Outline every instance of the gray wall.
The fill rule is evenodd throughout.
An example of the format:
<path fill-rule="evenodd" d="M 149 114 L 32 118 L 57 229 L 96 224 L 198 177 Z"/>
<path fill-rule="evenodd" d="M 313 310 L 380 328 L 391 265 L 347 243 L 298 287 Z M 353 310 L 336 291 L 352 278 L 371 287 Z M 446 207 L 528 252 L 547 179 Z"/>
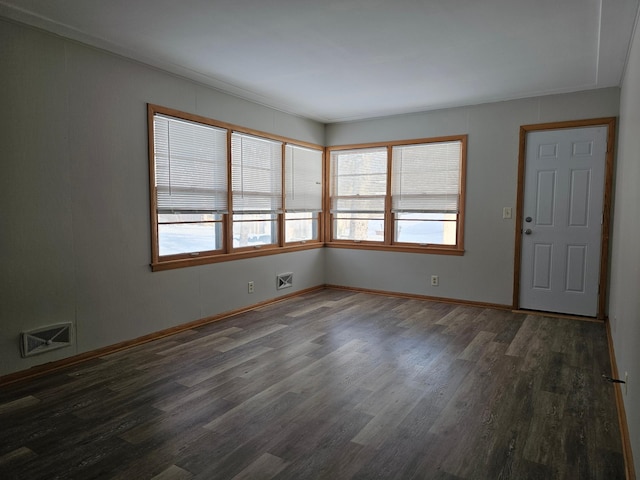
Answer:
<path fill-rule="evenodd" d="M 280 135 L 323 145 L 324 125 L 232 97 L 161 71 L 23 26 L 0 20 L 0 130 L 2 134 L 2 173 L 0 177 L 0 271 L 0 376 L 25 369 L 31 366 L 85 352 L 201 318 L 236 309 L 324 283 L 324 250 L 319 249 L 161 272 L 151 273 L 146 102 L 153 103 Z M 19 332 L 68 320 L 76 324 L 77 340 L 75 346 L 27 359 L 20 358 L 18 342 Z M 276 292 L 275 274 L 294 271 L 294 288 Z M 249 280 L 255 281 L 256 292 L 249 296 L 246 285 Z"/>
<path fill-rule="evenodd" d="M 541 97 L 347 123 L 327 125 L 327 145 L 331 146 L 379 141 L 468 134 L 466 219 L 465 224 L 465 253 L 463 257 L 426 254 L 412 254 L 374 251 L 356 251 L 334 248 L 326 249 L 326 282 L 332 284 L 504 305 L 512 305 L 515 238 L 514 219 L 504 220 L 501 216 L 503 207 L 516 207 L 519 131 L 520 125 L 600 117 L 617 116 L 619 109 L 619 88 L 612 88 L 579 93 Z M 440 275 L 440 285 L 432 288 L 429 279 L 432 274 Z"/>
<path fill-rule="evenodd" d="M 640 77 L 640 31 L 636 30 L 621 91 L 621 99 L 614 212 L 614 226 L 612 234 L 612 256 L 610 290 L 609 317 L 619 373 L 622 377 L 626 371 L 629 375 L 627 393 L 623 397 L 625 405 L 636 470 L 640 472 L 640 349 L 637 345 L 640 341 L 640 249 L 639 245 L 640 231 Z"/>

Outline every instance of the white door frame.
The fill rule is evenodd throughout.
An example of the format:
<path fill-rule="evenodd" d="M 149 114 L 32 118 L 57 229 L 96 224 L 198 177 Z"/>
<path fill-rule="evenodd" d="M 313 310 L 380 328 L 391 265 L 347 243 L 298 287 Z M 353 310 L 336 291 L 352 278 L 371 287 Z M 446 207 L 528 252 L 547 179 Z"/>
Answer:
<path fill-rule="evenodd" d="M 519 309 L 522 238 L 525 169 L 526 155 L 526 143 L 527 133 L 534 131 L 564 129 L 597 126 L 607 126 L 607 141 L 603 211 L 603 218 L 601 238 L 600 276 L 600 287 L 598 295 L 598 308 L 597 319 L 605 320 L 609 251 L 610 219 L 613 175 L 616 117 L 611 117 L 594 119 L 525 125 L 520 127 L 517 196 L 515 231 L 514 287 L 513 292 L 513 309 Z"/>

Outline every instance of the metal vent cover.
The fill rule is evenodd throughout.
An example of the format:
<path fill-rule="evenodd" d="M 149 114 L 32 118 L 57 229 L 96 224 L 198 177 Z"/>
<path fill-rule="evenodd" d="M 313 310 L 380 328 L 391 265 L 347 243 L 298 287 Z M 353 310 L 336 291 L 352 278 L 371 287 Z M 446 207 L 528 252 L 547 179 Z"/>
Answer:
<path fill-rule="evenodd" d="M 293 273 L 289 272 L 290 273 L 286 273 L 278 274 L 276 278 L 277 280 L 277 290 L 278 290 L 291 287 L 293 283 Z"/>
<path fill-rule="evenodd" d="M 20 345 L 22 357 L 28 357 L 60 348 L 72 345 L 72 323 L 68 322 L 44 327 L 20 333 Z"/>

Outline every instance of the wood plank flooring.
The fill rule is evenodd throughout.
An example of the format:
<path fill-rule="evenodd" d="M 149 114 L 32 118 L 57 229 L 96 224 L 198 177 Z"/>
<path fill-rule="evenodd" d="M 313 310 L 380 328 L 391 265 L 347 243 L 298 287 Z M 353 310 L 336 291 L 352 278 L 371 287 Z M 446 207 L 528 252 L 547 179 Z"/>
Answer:
<path fill-rule="evenodd" d="M 7 479 L 279 479 L 623 479 L 625 474 L 613 387 L 600 376 L 611 373 L 604 324 L 519 314 L 495 310 L 337 290 L 323 290 L 299 296 L 221 321 L 94 360 L 33 380 L 0 388 L 0 478 Z"/>

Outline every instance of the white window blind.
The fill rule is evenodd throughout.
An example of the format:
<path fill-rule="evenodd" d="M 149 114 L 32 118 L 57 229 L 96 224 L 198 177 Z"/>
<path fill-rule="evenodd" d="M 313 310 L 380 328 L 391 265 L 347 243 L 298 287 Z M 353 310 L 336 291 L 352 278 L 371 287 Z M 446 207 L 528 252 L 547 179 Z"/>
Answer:
<path fill-rule="evenodd" d="M 384 212 L 385 208 L 386 185 L 387 179 L 387 148 L 367 148 L 332 152 L 331 159 L 331 213 L 377 213 Z"/>
<path fill-rule="evenodd" d="M 238 213 L 282 213 L 282 143 L 272 140 L 234 132 L 232 136 L 232 180 L 233 212 Z"/>
<path fill-rule="evenodd" d="M 154 114 L 154 141 L 155 179 L 158 213 L 181 213 L 208 212 L 227 213 L 227 130 L 166 116 Z"/>
<path fill-rule="evenodd" d="M 461 153 L 461 142 L 455 141 L 402 146 L 394 146 L 392 152 L 392 212 L 448 213 L 459 213 L 459 208 Z"/>
<path fill-rule="evenodd" d="M 318 212 L 322 210 L 322 151 L 310 149 L 287 143 L 285 147 L 285 206 L 286 212 Z"/>

